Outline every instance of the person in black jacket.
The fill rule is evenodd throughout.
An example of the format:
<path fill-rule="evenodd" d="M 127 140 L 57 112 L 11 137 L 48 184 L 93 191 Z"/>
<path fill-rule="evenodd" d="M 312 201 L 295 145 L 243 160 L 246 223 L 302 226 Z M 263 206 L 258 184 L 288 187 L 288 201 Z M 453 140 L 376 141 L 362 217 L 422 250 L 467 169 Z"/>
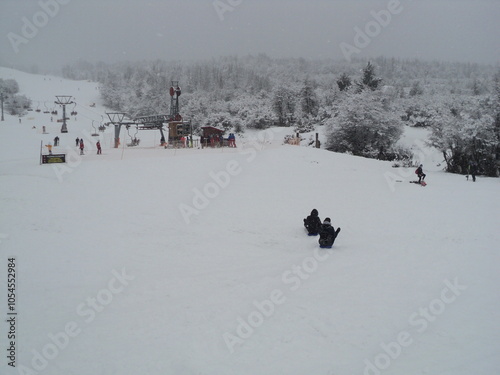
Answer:
<path fill-rule="evenodd" d="M 421 181 L 425 180 L 426 174 L 423 173 L 423 166 L 421 163 L 418 168 L 415 171 L 415 175 L 416 173 L 419 178 L 418 183 L 421 183 Z"/>
<path fill-rule="evenodd" d="M 318 211 L 315 209 L 313 209 L 310 214 L 307 218 L 303 219 L 305 228 L 307 229 L 308 233 L 308 235 L 313 236 L 314 236 L 318 235 L 320 227 L 321 227 L 321 221 L 319 217 L 318 216 Z"/>
<path fill-rule="evenodd" d="M 323 223 L 320 228 L 319 235 L 320 233 L 319 244 L 321 248 L 331 248 L 334 242 L 340 231 L 339 227 L 336 231 L 334 228 L 331 224 L 331 220 L 327 217 L 323 222 Z"/>

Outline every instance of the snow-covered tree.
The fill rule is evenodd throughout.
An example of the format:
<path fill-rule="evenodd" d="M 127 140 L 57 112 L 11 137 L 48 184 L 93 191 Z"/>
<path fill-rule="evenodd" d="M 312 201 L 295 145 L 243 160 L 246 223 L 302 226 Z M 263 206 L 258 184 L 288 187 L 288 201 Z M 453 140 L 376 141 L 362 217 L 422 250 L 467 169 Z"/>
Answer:
<path fill-rule="evenodd" d="M 441 151 L 447 165 L 447 171 L 455 173 L 467 173 L 469 167 L 473 162 L 477 165 L 480 173 L 490 176 L 498 176 L 498 161 L 496 152 L 500 146 L 500 141 L 493 117 L 477 106 L 471 106 L 471 101 L 450 103 L 448 108 L 441 113 L 432 124 L 429 139 L 429 144 Z"/>
<path fill-rule="evenodd" d="M 338 104 L 335 116 L 326 123 L 330 126 L 326 148 L 331 151 L 347 153 L 359 156 L 386 160 L 390 160 L 394 154 L 394 146 L 403 133 L 403 126 L 400 118 L 388 109 L 383 97 L 374 92 L 366 90 L 360 93 L 350 93 Z"/>
<path fill-rule="evenodd" d="M 273 89 L 272 100 L 272 108 L 278 118 L 278 122 L 279 126 L 284 126 L 288 125 L 293 118 L 295 113 L 296 101 L 296 95 L 294 91 L 288 87 L 281 85 Z"/>
<path fill-rule="evenodd" d="M 24 95 L 12 95 L 7 98 L 5 104 L 5 108 L 7 112 L 11 115 L 17 115 L 15 116 L 23 115 L 27 113 L 27 109 L 31 107 L 31 100 Z"/>
<path fill-rule="evenodd" d="M 319 105 L 317 96 L 314 90 L 313 86 L 309 80 L 306 80 L 303 86 L 300 91 L 300 106 L 303 116 L 310 116 L 315 117 L 318 113 L 318 107 Z"/>
<path fill-rule="evenodd" d="M 12 79 L 5 79 L 5 80 L 0 78 L 0 93 L 7 94 L 17 94 L 19 91 L 19 86 L 16 80 Z"/>
<path fill-rule="evenodd" d="M 419 81 L 414 81 L 409 92 L 409 95 L 412 97 L 419 95 L 422 95 L 424 92 L 421 86 Z"/>

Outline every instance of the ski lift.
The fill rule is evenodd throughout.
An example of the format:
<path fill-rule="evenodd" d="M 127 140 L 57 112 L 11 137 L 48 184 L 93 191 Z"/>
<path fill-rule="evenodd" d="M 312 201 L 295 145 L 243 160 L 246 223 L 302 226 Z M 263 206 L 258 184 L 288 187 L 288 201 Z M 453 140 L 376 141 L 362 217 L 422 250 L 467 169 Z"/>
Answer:
<path fill-rule="evenodd" d="M 104 132 L 105 131 L 105 127 L 103 119 L 100 123 L 99 128 L 98 126 L 98 130 L 101 132 Z"/>
<path fill-rule="evenodd" d="M 45 110 L 43 113 L 46 114 L 50 114 L 50 110 L 49 112 L 46 102 L 44 102 Z"/>
<path fill-rule="evenodd" d="M 104 132 L 105 130 L 105 125 L 108 125 L 104 123 L 104 118 L 101 114 L 101 120 L 100 124 L 99 129 L 100 132 Z"/>
<path fill-rule="evenodd" d="M 135 133 L 133 137 L 130 134 L 130 129 L 129 131 L 130 126 L 127 126 L 127 132 L 129 136 L 131 139 L 131 143 L 127 144 L 127 146 L 131 147 L 136 146 L 138 146 L 140 142 L 140 139 L 137 138 L 138 131 L 138 127 L 136 127 L 136 129 Z"/>
<path fill-rule="evenodd" d="M 41 111 L 39 108 L 39 104 L 40 106 L 39 102 L 40 103 L 38 100 L 37 104 L 38 102 L 37 109 L 34 111 L 38 112 L 42 112 Z"/>
<path fill-rule="evenodd" d="M 94 120 L 92 120 L 92 127 L 94 130 L 94 132 L 90 135 L 93 136 L 99 136 L 99 134 L 98 134 L 96 129 L 94 125 Z"/>
<path fill-rule="evenodd" d="M 74 105 L 73 109 L 71 113 L 72 116 L 76 116 L 77 114 L 76 110 L 75 112 L 76 103 L 74 103 Z"/>

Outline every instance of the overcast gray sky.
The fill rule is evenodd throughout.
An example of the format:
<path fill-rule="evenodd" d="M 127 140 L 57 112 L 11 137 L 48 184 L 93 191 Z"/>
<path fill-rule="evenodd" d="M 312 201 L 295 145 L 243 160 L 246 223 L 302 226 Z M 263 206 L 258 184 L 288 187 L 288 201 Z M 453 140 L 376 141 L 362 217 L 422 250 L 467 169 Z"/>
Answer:
<path fill-rule="evenodd" d="M 245 55 L 263 52 L 273 57 L 346 58 L 357 56 L 380 56 L 492 63 L 500 63 L 500 0 L 252 0 L 0 0 L 0 65 L 32 67 L 36 63 L 40 68 L 57 67 L 81 58 L 92 62 L 101 61 L 109 62 L 160 58 L 170 60 L 203 59 L 225 55 Z"/>

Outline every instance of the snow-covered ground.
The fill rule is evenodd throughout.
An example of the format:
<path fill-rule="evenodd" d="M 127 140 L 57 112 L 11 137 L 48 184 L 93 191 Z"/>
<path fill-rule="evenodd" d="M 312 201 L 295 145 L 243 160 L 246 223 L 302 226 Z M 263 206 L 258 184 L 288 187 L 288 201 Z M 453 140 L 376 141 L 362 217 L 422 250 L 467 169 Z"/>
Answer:
<path fill-rule="evenodd" d="M 69 134 L 60 134 L 60 123 L 50 121 L 50 115 L 33 111 L 21 121 L 8 115 L 0 125 L 0 301 L 2 321 L 0 341 L 2 374 L 95 375 L 99 374 L 232 375 L 236 374 L 395 375 L 492 375 L 500 372 L 500 329 L 498 292 L 500 180 L 480 177 L 474 184 L 462 176 L 442 173 L 437 154 L 422 148 L 420 160 L 426 168 L 428 187 L 407 183 L 414 178 L 413 169 L 392 169 L 391 164 L 305 147 L 282 145 L 284 135 L 291 134 L 290 129 L 274 129 L 237 138 L 237 149 L 166 149 L 159 147 L 159 133 L 140 131 L 141 146 L 112 149 L 112 129 L 100 134 L 104 154 L 96 156 L 92 126 L 107 120 L 95 83 L 68 81 L 53 77 L 35 76 L 0 67 L 0 78 L 16 78 L 23 92 L 44 110 L 44 102 L 52 103 L 57 95 L 74 95 L 78 116 L 68 121 Z M 301 220 L 315 207 L 323 220 L 328 215 L 342 230 L 332 250 L 318 249 L 317 238 L 306 236 Z M 16 258 L 16 369 L 8 365 L 7 259 Z M 39 165 L 40 144 L 50 143 L 57 134 L 62 145 L 52 151 L 68 153 L 67 164 Z M 74 139 L 83 136 L 88 148 L 84 157 L 78 155 Z M 405 135 L 414 144 L 420 132 Z M 48 134 L 41 134 L 45 124 Z"/>

